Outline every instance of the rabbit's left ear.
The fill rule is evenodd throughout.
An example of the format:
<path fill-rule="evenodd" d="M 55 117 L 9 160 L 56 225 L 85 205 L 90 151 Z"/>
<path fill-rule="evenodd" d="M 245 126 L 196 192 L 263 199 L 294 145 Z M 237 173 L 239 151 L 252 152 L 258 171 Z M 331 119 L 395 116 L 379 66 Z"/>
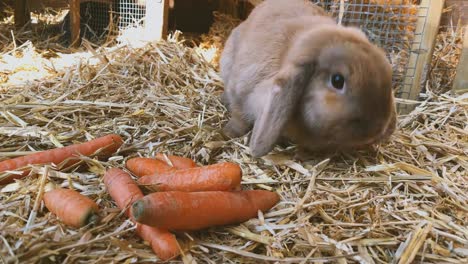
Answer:
<path fill-rule="evenodd" d="M 292 115 L 297 106 L 306 84 L 309 78 L 310 70 L 310 66 L 304 66 L 288 65 L 283 68 L 274 79 L 272 86 L 269 90 L 268 99 L 262 111 L 255 121 L 251 138 L 249 144 L 252 156 L 257 157 L 265 155 L 273 149 L 283 130 L 286 124 Z"/>

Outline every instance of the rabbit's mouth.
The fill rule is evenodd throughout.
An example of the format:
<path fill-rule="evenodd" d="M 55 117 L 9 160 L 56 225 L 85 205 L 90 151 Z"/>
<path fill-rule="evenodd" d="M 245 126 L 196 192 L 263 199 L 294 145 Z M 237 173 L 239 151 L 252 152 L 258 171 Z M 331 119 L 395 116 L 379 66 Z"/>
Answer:
<path fill-rule="evenodd" d="M 300 145 L 304 148 L 314 152 L 329 151 L 343 151 L 365 149 L 377 144 L 387 141 L 396 130 L 396 113 L 392 113 L 392 114 L 373 135 L 355 134 L 351 131 L 343 129 L 343 125 L 339 123 L 335 126 L 324 128 L 319 126 L 307 127 L 299 122 L 291 122 L 284 134 L 284 137 L 288 139 L 289 142 L 294 142 Z"/>
<path fill-rule="evenodd" d="M 350 147 L 357 147 L 355 148 L 364 147 L 368 147 L 372 145 L 381 143 L 385 142 L 390 139 L 391 135 L 395 132 L 396 128 L 396 113 L 392 113 L 391 117 L 390 117 L 377 135 L 369 138 L 368 139 L 353 145 L 355 145 Z"/>
<path fill-rule="evenodd" d="M 345 141 L 343 137 L 339 139 L 335 137 L 333 137 L 323 141 L 324 148 L 340 150 L 344 151 L 347 150 L 352 150 L 365 149 L 370 147 L 373 145 L 382 143 L 388 141 L 396 129 L 396 115 L 392 114 L 392 115 L 377 133 L 373 135 L 368 135 L 365 137 L 361 137 L 359 140 L 357 136 L 353 138 L 352 136 L 348 137 Z"/>

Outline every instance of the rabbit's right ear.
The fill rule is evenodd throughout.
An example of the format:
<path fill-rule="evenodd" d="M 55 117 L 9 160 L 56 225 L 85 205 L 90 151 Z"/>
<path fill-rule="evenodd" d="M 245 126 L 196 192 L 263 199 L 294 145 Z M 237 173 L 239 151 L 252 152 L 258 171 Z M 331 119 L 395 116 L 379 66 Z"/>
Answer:
<path fill-rule="evenodd" d="M 310 75 L 310 66 L 306 65 L 288 65 L 283 68 L 274 79 L 272 88 L 268 89 L 268 99 L 262 111 L 255 121 L 249 146 L 250 146 L 252 156 L 257 157 L 265 155 L 273 149 L 281 134 L 281 132 L 297 107 L 301 95 L 302 95 L 304 87 L 309 79 Z"/>

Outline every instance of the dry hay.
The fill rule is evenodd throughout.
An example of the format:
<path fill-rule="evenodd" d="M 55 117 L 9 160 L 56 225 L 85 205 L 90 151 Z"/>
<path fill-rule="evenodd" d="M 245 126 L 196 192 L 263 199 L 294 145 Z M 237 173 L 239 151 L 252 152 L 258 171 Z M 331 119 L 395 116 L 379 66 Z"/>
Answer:
<path fill-rule="evenodd" d="M 282 197 L 281 202 L 269 212 L 240 225 L 214 228 L 198 232 L 177 234 L 186 251 L 182 261 L 202 263 L 244 263 L 275 262 L 306 263 L 312 262 L 353 263 L 410 263 L 412 259 L 427 263 L 468 263 L 468 185 L 467 181 L 468 157 L 468 94 L 453 98 L 446 94 L 438 95 L 428 92 L 428 99 L 409 115 L 400 117 L 398 130 L 389 143 L 366 151 L 318 156 L 304 162 L 293 160 L 294 147 L 280 148 L 262 159 L 252 159 L 248 153 L 247 137 L 231 140 L 224 139 L 219 132 L 228 117 L 218 98 L 223 86 L 215 67 L 202 58 L 200 47 L 190 48 L 177 41 L 177 35 L 169 41 L 138 48 L 117 47 L 97 50 L 87 46 L 88 52 L 75 64 L 68 62 L 37 82 L 1 85 L 0 156 L 7 158 L 82 141 L 111 133 L 119 133 L 125 140 L 125 146 L 107 162 L 84 158 L 82 166 L 66 172 L 60 172 L 40 166 L 33 167 L 35 174 L 15 183 L 0 187 L 0 260 L 7 263 L 77 263 L 144 262 L 157 260 L 149 247 L 135 235 L 133 225 L 119 211 L 107 193 L 101 180 L 104 169 L 115 166 L 122 168 L 127 158 L 138 156 L 150 156 L 160 152 L 191 157 L 201 164 L 229 161 L 238 162 L 243 170 L 243 185 L 245 189 L 253 188 L 277 191 Z M 34 204 L 41 190 L 41 180 L 77 190 L 95 200 L 100 205 L 102 221 L 98 226 L 76 229 L 65 226 L 41 204 L 35 208 Z"/>
<path fill-rule="evenodd" d="M 47 7 L 31 12 L 31 22 L 19 29 L 15 28 L 14 21 L 14 11 L 12 7 L 6 6 L 4 17 L 0 17 L 0 53 L 15 52 L 17 46 L 21 46 L 28 42 L 34 42 L 34 46 L 38 53 L 50 53 L 57 52 L 68 53 L 76 51 L 69 47 L 71 37 L 71 33 L 69 29 L 69 9 L 65 7 L 57 7 L 53 8 Z M 92 45 L 96 47 L 108 46 L 114 43 L 116 36 L 116 23 L 113 21 L 108 25 L 104 22 L 97 19 L 105 13 L 105 9 L 100 10 L 93 10 L 95 14 L 84 13 L 81 22 L 81 36 L 91 41 Z M 101 28 L 107 25 L 107 31 Z M 54 54 L 46 54 L 46 56 L 54 56 Z M 91 5 L 87 10 L 93 8 Z M 87 4 L 96 4 L 88 2 Z"/>
<path fill-rule="evenodd" d="M 125 147 L 108 162 L 84 159 L 89 166 L 76 171 L 59 173 L 52 169 L 46 175 L 43 167 L 35 167 L 36 175 L 3 187 L 0 192 L 0 228 L 1 254 L 6 262 L 30 263 L 48 259 L 54 262 L 75 263 L 79 262 L 142 261 L 156 259 L 147 246 L 134 235 L 132 224 L 120 215 L 101 182 L 102 170 L 111 166 L 122 166 L 127 158 L 139 155 L 147 156 L 159 152 L 170 153 L 191 157 L 201 164 L 209 164 L 225 160 L 239 162 L 244 172 L 243 184 L 245 188 L 261 188 L 278 191 L 282 198 L 280 204 L 266 214 L 238 226 L 213 228 L 205 231 L 179 235 L 186 248 L 191 248 L 186 258 L 200 262 L 223 263 L 230 261 L 252 263 L 261 260 L 301 262 L 306 258 L 334 262 L 339 255 L 351 262 L 389 262 L 396 259 L 405 260 L 413 257 L 431 263 L 441 262 L 466 263 L 468 250 L 467 205 L 468 134 L 467 130 L 468 96 L 453 98 L 433 95 L 410 115 L 401 118 L 399 131 L 388 144 L 366 152 L 339 154 L 328 157 L 318 157 L 307 162 L 292 161 L 293 149 L 279 149 L 263 159 L 253 159 L 248 155 L 246 138 L 225 141 L 218 133 L 226 119 L 225 111 L 219 101 L 222 84 L 213 67 L 202 59 L 195 50 L 172 41 L 135 50 L 123 47 L 112 50 L 96 51 L 101 62 L 96 65 L 84 63 L 25 87 L 10 87 L 1 93 L 2 111 L 0 147 L 4 158 L 69 144 L 110 133 L 120 133 L 125 139 Z M 42 176 L 47 181 L 66 187 L 71 186 L 98 202 L 101 208 L 102 224 L 94 228 L 72 229 L 63 225 L 41 205 L 35 218 L 29 220 Z"/>
<path fill-rule="evenodd" d="M 458 64 L 463 48 L 463 27 L 458 25 L 454 27 L 450 27 L 438 33 L 435 43 L 433 57 L 432 55 L 431 68 L 429 78 L 433 91 L 438 94 L 444 93 L 452 89 L 453 81 L 455 77 Z"/>
<path fill-rule="evenodd" d="M 82 52 L 77 49 L 68 47 L 68 40 L 63 36 L 70 33 L 62 30 L 64 17 L 69 12 L 65 9 L 47 9 L 43 12 L 39 13 L 31 13 L 33 23 L 29 24 L 25 27 L 19 29 L 15 29 L 14 22 L 13 10 L 9 7 L 6 11 L 7 15 L 0 23 L 0 84 L 6 87 L 10 85 L 19 85 L 49 77 L 55 76 L 57 72 L 65 70 L 65 68 L 70 67 L 85 60 L 92 64 L 100 60 L 91 58 L 93 56 L 92 52 Z M 118 37 L 122 37 L 115 34 L 110 34 L 106 39 L 102 39 L 100 45 L 83 39 L 83 45 L 87 47 L 91 50 L 97 47 L 107 47 L 115 44 Z M 131 37 L 136 39 L 135 35 L 127 34 Z M 141 30 L 136 33 L 141 35 Z"/>
<path fill-rule="evenodd" d="M 222 49 L 223 51 L 225 41 L 228 37 L 230 33 L 235 27 L 241 23 L 240 19 L 233 18 L 232 16 L 215 11 L 213 14 L 214 16 L 214 21 L 208 33 L 201 36 L 201 42 L 198 46 L 204 55 L 205 59 L 206 59 L 217 68 L 219 67 L 219 61 Z"/>
<path fill-rule="evenodd" d="M 3 54 L 7 52 L 14 52 L 18 46 L 20 46 L 28 42 L 34 42 L 34 47 L 40 52 L 50 52 L 51 51 L 70 52 L 70 49 L 63 47 L 60 43 L 64 33 L 62 29 L 62 22 L 65 16 L 68 11 L 65 9 L 48 9 L 40 13 L 31 13 L 32 22 L 26 27 L 16 30 L 14 24 L 13 8 L 7 7 L 5 11 L 6 13 L 5 17 L 0 19 L 0 53 Z"/>

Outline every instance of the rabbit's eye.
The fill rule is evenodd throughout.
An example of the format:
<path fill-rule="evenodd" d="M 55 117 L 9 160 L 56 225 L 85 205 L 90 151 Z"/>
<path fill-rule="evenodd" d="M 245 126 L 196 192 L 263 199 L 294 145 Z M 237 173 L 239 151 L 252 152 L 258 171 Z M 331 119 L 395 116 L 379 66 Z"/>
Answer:
<path fill-rule="evenodd" d="M 332 86 L 336 89 L 341 90 L 344 88 L 345 80 L 344 76 L 340 74 L 333 74 L 331 77 L 331 82 Z"/>

